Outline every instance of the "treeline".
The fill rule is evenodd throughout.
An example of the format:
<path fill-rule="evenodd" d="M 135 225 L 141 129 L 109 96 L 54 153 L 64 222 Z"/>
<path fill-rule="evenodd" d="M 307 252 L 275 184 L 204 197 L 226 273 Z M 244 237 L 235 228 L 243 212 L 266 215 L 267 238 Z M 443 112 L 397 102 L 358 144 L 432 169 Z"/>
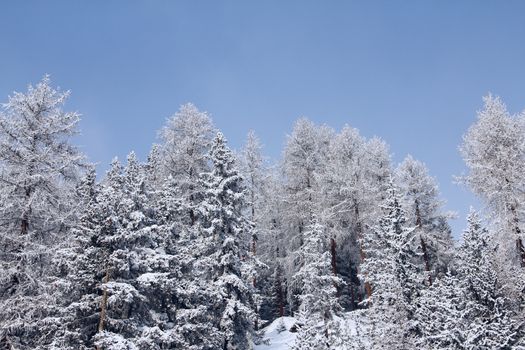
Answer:
<path fill-rule="evenodd" d="M 191 104 L 183 105 L 159 132 L 159 144 L 154 145 L 145 163 L 130 152 L 125 165 L 114 159 L 107 173 L 97 179 L 95 169 L 69 141 L 76 131 L 80 115 L 62 110 L 69 93 L 53 89 L 47 77 L 24 93 L 13 93 L 0 114 L 0 349 L 249 349 L 263 340 L 259 329 L 279 316 L 291 315 L 297 318 L 297 349 L 522 349 L 523 345 L 523 304 L 525 253 L 522 236 L 525 175 L 525 125 L 523 116 L 510 116 L 499 99 L 488 96 L 476 122 L 466 134 L 461 149 L 470 172 L 462 180 L 487 203 L 486 221 L 472 211 L 461 244 L 454 243 L 436 183 L 423 164 L 409 156 L 399 166 L 393 167 L 387 144 L 378 138 L 366 139 L 348 125 L 339 131 L 301 119 L 296 122 L 278 164 L 267 164 L 257 136 L 251 131 L 242 150 L 233 152 L 208 115 Z M 358 330 L 345 329 L 344 316 L 353 311 L 359 315 Z"/>

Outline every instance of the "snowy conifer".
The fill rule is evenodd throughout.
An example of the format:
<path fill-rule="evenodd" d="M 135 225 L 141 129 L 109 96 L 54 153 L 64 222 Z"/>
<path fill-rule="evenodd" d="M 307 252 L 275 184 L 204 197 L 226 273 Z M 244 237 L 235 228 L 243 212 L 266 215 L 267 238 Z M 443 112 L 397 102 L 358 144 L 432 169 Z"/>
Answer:
<path fill-rule="evenodd" d="M 195 277 L 200 280 L 201 286 L 208 299 L 205 304 L 207 311 L 212 319 L 209 328 L 211 344 L 218 343 L 220 348 L 227 350 L 234 349 L 249 349 L 252 345 L 253 328 L 256 316 L 253 310 L 253 289 L 250 282 L 242 276 L 243 264 L 251 264 L 248 252 L 253 225 L 243 214 L 243 208 L 246 202 L 246 192 L 232 153 L 227 146 L 224 136 L 219 132 L 213 142 L 210 154 L 212 165 L 211 172 L 202 174 L 204 193 L 204 200 L 198 211 L 200 227 L 195 249 L 197 260 L 193 268 L 198 271 Z"/>
<path fill-rule="evenodd" d="M 188 203 L 192 204 L 187 214 L 187 220 L 192 226 L 196 220 L 195 206 L 202 198 L 202 189 L 198 180 L 199 174 L 208 171 L 207 164 L 207 157 L 212 143 L 213 135 L 215 129 L 209 116 L 206 112 L 200 112 L 193 104 L 189 103 L 180 107 L 180 109 L 174 116 L 167 120 L 167 124 L 160 130 L 160 136 L 163 142 L 161 149 L 161 156 L 164 167 L 164 179 L 170 175 L 177 181 L 177 185 Z"/>
<path fill-rule="evenodd" d="M 303 234 L 306 227 L 314 215 L 318 214 L 321 201 L 319 180 L 320 176 L 325 170 L 330 141 L 333 137 L 333 131 L 327 127 L 320 127 L 305 118 L 301 118 L 295 124 L 292 132 L 287 139 L 282 167 L 285 178 L 283 200 L 283 220 L 285 227 L 288 255 L 287 264 L 285 265 L 288 279 L 300 268 L 296 263 L 295 255 L 303 243 Z M 288 283 L 289 290 L 288 292 L 289 302 L 293 311 L 297 309 L 299 303 L 298 296 L 301 292 L 299 286 L 294 283 Z"/>
<path fill-rule="evenodd" d="M 438 189 L 434 179 L 430 177 L 424 164 L 408 155 L 396 170 L 396 178 L 402 197 L 402 202 L 407 212 L 407 221 L 410 226 L 415 226 L 417 237 L 414 242 L 421 256 L 420 262 L 421 268 L 428 276 L 428 284 L 431 284 L 437 272 L 444 272 L 451 258 L 452 240 L 450 228 L 447 223 L 447 216 L 440 212 L 441 202 L 438 197 Z"/>
<path fill-rule="evenodd" d="M 264 161 L 261 151 L 262 147 L 259 140 L 253 131 L 249 131 L 247 138 L 246 143 L 241 153 L 241 169 L 244 176 L 246 189 L 247 189 L 249 198 L 248 203 L 252 221 L 255 221 L 257 215 L 261 215 L 258 213 L 260 205 L 260 198 L 264 189 L 264 181 L 266 176 L 265 172 Z"/>
<path fill-rule="evenodd" d="M 0 116 L 0 180 L 1 184 L 0 199 L 0 338 L 6 337 L 13 347 L 36 349 L 51 341 L 49 336 L 59 327 L 62 321 L 58 314 L 61 302 L 68 302 L 58 298 L 57 294 L 62 285 L 51 262 L 55 253 L 67 243 L 67 232 L 76 220 L 76 202 L 72 200 L 80 169 L 83 165 L 83 157 L 70 143 L 70 139 L 76 132 L 80 114 L 61 110 L 70 93 L 52 89 L 48 76 L 35 86 L 30 85 L 26 93 L 15 92 L 3 106 Z"/>
<path fill-rule="evenodd" d="M 525 185 L 525 140 L 524 125 L 520 119 L 510 115 L 502 101 L 497 97 L 490 95 L 484 98 L 484 108 L 478 114 L 478 118 L 475 124 L 471 126 L 465 135 L 461 151 L 469 172 L 463 179 L 475 193 L 481 197 L 493 214 L 493 218 L 498 222 L 498 233 L 495 237 L 498 243 L 500 263 L 503 267 L 505 274 L 504 278 L 509 280 L 521 273 L 513 270 L 514 267 L 525 267 L 525 244 L 523 235 L 524 193 L 523 189 Z M 516 298 L 523 286 L 517 287 Z M 517 280 L 514 284 L 519 285 Z"/>
<path fill-rule="evenodd" d="M 83 340 L 82 344 L 87 347 L 95 345 L 100 349 L 113 348 L 161 349 L 179 346 L 184 342 L 175 328 L 176 314 L 176 306 L 174 302 L 179 275 L 178 258 L 174 253 L 172 232 L 163 225 L 158 225 L 144 181 L 146 177 L 134 154 L 128 155 L 128 163 L 124 170 L 118 161 L 114 161 L 95 198 L 87 207 L 77 234 L 81 247 L 76 260 L 77 271 L 76 282 L 79 289 L 83 290 L 82 297 L 74 307 L 78 317 L 85 321 L 79 324 Z"/>
<path fill-rule="evenodd" d="M 300 296 L 299 318 L 300 330 L 293 349 L 331 349 L 336 344 L 338 335 L 338 324 L 336 320 L 337 314 L 342 310 L 337 297 L 337 286 L 342 284 L 342 280 L 333 274 L 331 266 L 331 258 L 328 246 L 328 239 L 325 229 L 314 216 L 304 233 L 304 243 L 299 249 L 300 270 L 293 277 L 296 284 L 300 285 L 302 292 Z"/>
<path fill-rule="evenodd" d="M 436 349 L 466 349 L 465 344 L 465 331 L 466 321 L 463 317 L 463 311 L 465 307 L 466 297 L 461 278 L 461 277 L 448 272 L 437 279 L 429 288 L 422 290 L 421 295 L 417 301 L 417 307 L 415 317 L 415 326 L 419 333 L 416 342 L 419 345 L 423 348 Z"/>
<path fill-rule="evenodd" d="M 475 212 L 471 211 L 468 218 L 468 227 L 463 236 L 463 243 L 458 250 L 456 276 L 449 272 L 427 290 L 423 291 L 421 297 L 418 301 L 419 308 L 416 314 L 416 326 L 422 332 L 418 342 L 424 347 L 439 349 L 511 349 L 523 339 L 523 324 L 512 311 L 511 304 L 505 296 L 494 265 L 493 250 L 487 241 L 489 234 L 481 225 L 480 219 Z"/>
<path fill-rule="evenodd" d="M 384 213 L 376 227 L 364 235 L 363 242 L 366 258 L 362 265 L 362 278 L 372 286 L 372 296 L 366 300 L 370 305 L 370 317 L 372 322 L 371 333 L 371 340 L 373 347 L 392 349 L 410 349 L 412 338 L 411 320 L 413 319 L 414 307 L 413 303 L 418 295 L 422 284 L 422 278 L 413 262 L 416 255 L 412 248 L 412 242 L 414 238 L 414 228 L 407 227 L 403 210 L 401 206 L 398 191 L 391 182 L 382 208 Z"/>
<path fill-rule="evenodd" d="M 487 230 L 482 227 L 480 220 L 475 212 L 471 212 L 468 218 L 468 227 L 463 236 L 463 241 L 458 254 L 458 270 L 464 280 L 467 298 L 463 317 L 468 325 L 468 332 L 465 337 L 466 348 L 490 349 L 499 348 L 509 348 L 516 343 L 522 333 L 520 329 L 523 325 L 522 321 L 516 322 L 513 318 L 510 301 L 506 298 L 494 264 L 493 251 L 489 243 Z"/>

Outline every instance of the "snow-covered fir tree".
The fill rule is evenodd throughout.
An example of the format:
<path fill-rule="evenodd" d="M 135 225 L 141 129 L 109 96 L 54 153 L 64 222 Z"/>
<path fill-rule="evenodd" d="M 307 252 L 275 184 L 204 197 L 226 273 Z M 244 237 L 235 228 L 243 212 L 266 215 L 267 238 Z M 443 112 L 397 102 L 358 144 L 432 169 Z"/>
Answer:
<path fill-rule="evenodd" d="M 177 347 L 184 343 L 175 327 L 176 317 L 175 297 L 179 272 L 178 256 L 174 254 L 174 239 L 172 231 L 157 223 L 144 185 L 145 173 L 132 152 L 128 157 L 128 164 L 124 168 L 115 160 L 100 188 L 98 194 L 89 205 L 79 228 L 80 251 L 77 260 L 77 286 L 85 291 L 76 308 L 77 315 L 86 321 L 78 326 L 83 327 L 83 345 L 87 347 L 95 345 L 100 349 L 163 349 Z"/>
<path fill-rule="evenodd" d="M 514 320 L 510 307 L 512 305 L 505 295 L 496 269 L 493 251 L 493 246 L 489 241 L 489 233 L 482 227 L 481 222 L 476 212 L 470 212 L 468 219 L 468 227 L 463 236 L 463 241 L 458 253 L 457 269 L 465 284 L 466 293 L 465 306 L 463 313 L 465 322 L 468 326 L 468 332 L 465 337 L 466 348 L 490 349 L 499 348 L 503 349 L 512 347 L 520 337 L 521 329 L 523 322 Z"/>
<path fill-rule="evenodd" d="M 231 150 L 227 146 L 223 134 L 219 132 L 213 142 L 210 153 L 210 159 L 212 163 L 211 172 L 201 174 L 204 191 L 204 200 L 198 208 L 198 220 L 199 226 L 195 243 L 196 262 L 193 267 L 195 277 L 200 285 L 200 293 L 204 293 L 203 300 L 208 316 L 208 336 L 201 348 L 230 350 L 252 348 L 253 330 L 257 318 L 254 311 L 253 288 L 250 278 L 242 275 L 242 271 L 248 268 L 242 265 L 254 263 L 249 253 L 253 230 L 253 223 L 243 214 L 247 199 L 247 193 Z"/>
<path fill-rule="evenodd" d="M 144 165 L 144 169 L 146 177 L 146 185 L 150 186 L 150 192 L 155 192 L 154 188 L 155 189 L 161 187 L 166 180 L 164 165 L 162 154 L 162 147 L 157 144 L 153 144 L 150 151 L 148 155 L 147 161 Z M 168 177 L 171 175 L 167 175 Z"/>
<path fill-rule="evenodd" d="M 422 277 L 417 267 L 413 262 L 417 253 L 413 250 L 414 228 L 407 226 L 404 212 L 401 207 L 399 193 L 391 180 L 382 209 L 384 213 L 376 227 L 364 235 L 363 242 L 366 257 L 362 265 L 361 277 L 372 286 L 372 295 L 365 301 L 370 305 L 369 314 L 371 323 L 370 330 L 370 340 L 373 348 L 396 349 L 411 349 L 413 341 L 413 332 L 411 324 L 414 312 L 414 302 L 419 294 L 422 284 Z"/>
<path fill-rule="evenodd" d="M 104 215 L 96 210 L 100 187 L 96 180 L 96 173 L 95 168 L 91 167 L 80 181 L 76 191 L 81 207 L 77 224 L 70 231 L 72 243 L 68 249 L 64 249 L 59 256 L 61 269 L 66 271 L 70 285 L 67 291 L 67 299 L 73 301 L 63 309 L 63 314 L 69 315 L 62 326 L 64 332 L 55 336 L 55 343 L 59 344 L 58 349 L 84 349 L 90 347 L 90 339 L 94 336 L 99 318 L 99 309 L 100 303 L 93 291 L 97 288 L 94 276 L 98 267 L 100 250 L 93 249 L 91 239 L 95 238 L 93 233 L 99 229 L 103 223 Z"/>
<path fill-rule="evenodd" d="M 301 286 L 300 304 L 298 312 L 299 334 L 293 349 L 314 350 L 331 349 L 338 345 L 339 326 L 336 317 L 341 310 L 337 295 L 337 287 L 342 284 L 342 280 L 333 274 L 331 266 L 331 259 L 325 227 L 314 216 L 311 222 L 306 226 L 304 234 L 304 243 L 299 249 L 300 270 L 292 276 L 294 281 Z"/>
<path fill-rule="evenodd" d="M 417 342 L 425 348 L 444 349 L 518 349 L 523 336 L 523 322 L 512 310 L 511 304 L 505 296 L 494 265 L 493 249 L 489 243 L 489 233 L 482 227 L 481 222 L 476 212 L 472 211 L 468 217 L 468 227 L 463 236 L 463 243 L 458 249 L 456 265 L 457 274 L 449 272 L 427 290 L 423 291 L 418 301 L 419 306 L 416 315 L 416 326 L 421 332 Z"/>
<path fill-rule="evenodd" d="M 417 306 L 415 314 L 415 326 L 418 332 L 418 335 L 415 341 L 420 348 L 437 349 L 466 349 L 465 344 L 465 339 L 464 328 L 466 324 L 463 318 L 463 311 L 465 307 L 465 296 L 461 277 L 454 274 L 449 271 L 442 276 L 434 280 L 434 282 L 429 288 L 422 290 L 421 294 L 417 301 Z"/>
<path fill-rule="evenodd" d="M 63 321 L 59 315 L 60 307 L 69 301 L 57 297 L 63 284 L 52 262 L 56 252 L 66 245 L 68 229 L 76 222 L 77 204 L 74 191 L 84 161 L 82 156 L 69 141 L 76 134 L 79 113 L 62 111 L 69 94 L 50 87 L 50 79 L 46 76 L 35 86 L 30 85 L 26 93 L 15 92 L 3 106 L 0 116 L 0 271 L 0 339 L 5 338 L 7 343 L 18 349 L 30 349 L 45 348 L 52 340 L 52 335 Z"/>
<path fill-rule="evenodd" d="M 249 199 L 248 202 L 249 211 L 253 222 L 260 216 L 261 198 L 264 191 L 266 172 L 264 161 L 262 153 L 262 144 L 252 129 L 247 136 L 246 142 L 241 152 L 240 167 L 245 180 L 245 184 Z"/>

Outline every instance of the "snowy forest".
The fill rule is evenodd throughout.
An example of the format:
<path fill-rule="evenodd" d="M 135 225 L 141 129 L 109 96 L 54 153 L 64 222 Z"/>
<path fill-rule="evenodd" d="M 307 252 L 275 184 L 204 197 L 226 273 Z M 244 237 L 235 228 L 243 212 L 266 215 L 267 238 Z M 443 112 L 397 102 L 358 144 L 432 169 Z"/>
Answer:
<path fill-rule="evenodd" d="M 525 206 L 525 114 L 510 115 L 500 97 L 487 95 L 458 148 L 469 171 L 456 179 L 478 196 L 484 207 L 479 213 L 471 209 L 462 237 L 453 237 L 449 223 L 453 215 L 444 211 L 437 184 L 423 163 L 408 155 L 400 164 L 393 164 L 388 144 L 380 138 L 365 138 L 349 124 L 338 131 L 303 118 L 297 120 L 287 137 L 281 159 L 270 164 L 254 131 L 248 134 L 243 149 L 233 151 L 208 114 L 190 103 L 181 106 L 160 131 L 147 159 L 141 160 L 131 151 L 125 161 L 113 160 L 105 174 L 98 174 L 72 140 L 78 133 L 79 114 L 66 109 L 69 92 L 54 88 L 47 76 L 37 84 L 7 97 L 0 114 L 0 349 L 94 349 L 101 350 L 148 349 L 227 350 L 422 349 L 525 349 Z"/>

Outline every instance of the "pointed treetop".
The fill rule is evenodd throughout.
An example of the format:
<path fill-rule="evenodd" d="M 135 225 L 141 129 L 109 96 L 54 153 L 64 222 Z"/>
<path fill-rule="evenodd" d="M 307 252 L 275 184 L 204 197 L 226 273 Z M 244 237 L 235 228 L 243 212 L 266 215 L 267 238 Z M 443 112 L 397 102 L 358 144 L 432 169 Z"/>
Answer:
<path fill-rule="evenodd" d="M 224 136 L 222 132 L 220 131 L 218 131 L 216 135 L 215 142 L 216 143 L 220 143 L 218 142 L 226 144 L 227 142 L 227 141 Z"/>
<path fill-rule="evenodd" d="M 108 173 L 112 171 L 113 169 L 117 169 L 122 167 L 122 166 L 118 158 L 119 157 L 114 157 L 111 162 L 110 165 L 110 170 L 108 170 Z"/>
<path fill-rule="evenodd" d="M 493 117 L 495 116 L 500 117 L 504 117 L 508 115 L 507 108 L 505 104 L 499 96 L 495 96 L 490 93 L 488 95 L 483 97 L 484 109 L 478 112 L 478 120 L 487 117 Z"/>
<path fill-rule="evenodd" d="M 109 183 L 113 185 L 115 185 L 121 182 L 123 167 L 117 157 L 114 157 L 112 161 L 109 169 L 106 173 L 106 175 L 105 180 Z"/>
<path fill-rule="evenodd" d="M 223 134 L 219 131 L 216 136 L 213 142 L 211 149 L 210 155 L 211 159 L 217 171 L 221 173 L 231 169 L 233 164 L 235 163 L 235 159 L 232 152 L 227 145 L 227 141 Z"/>
<path fill-rule="evenodd" d="M 136 163 L 137 161 L 137 157 L 135 152 L 133 151 L 132 151 L 127 155 L 127 159 L 128 163 Z"/>
<path fill-rule="evenodd" d="M 462 250 L 466 250 L 477 251 L 487 245 L 486 236 L 488 232 L 482 225 L 481 220 L 477 212 L 471 207 L 467 219 L 468 224 L 467 228 L 463 233 L 463 243 L 461 247 Z"/>

